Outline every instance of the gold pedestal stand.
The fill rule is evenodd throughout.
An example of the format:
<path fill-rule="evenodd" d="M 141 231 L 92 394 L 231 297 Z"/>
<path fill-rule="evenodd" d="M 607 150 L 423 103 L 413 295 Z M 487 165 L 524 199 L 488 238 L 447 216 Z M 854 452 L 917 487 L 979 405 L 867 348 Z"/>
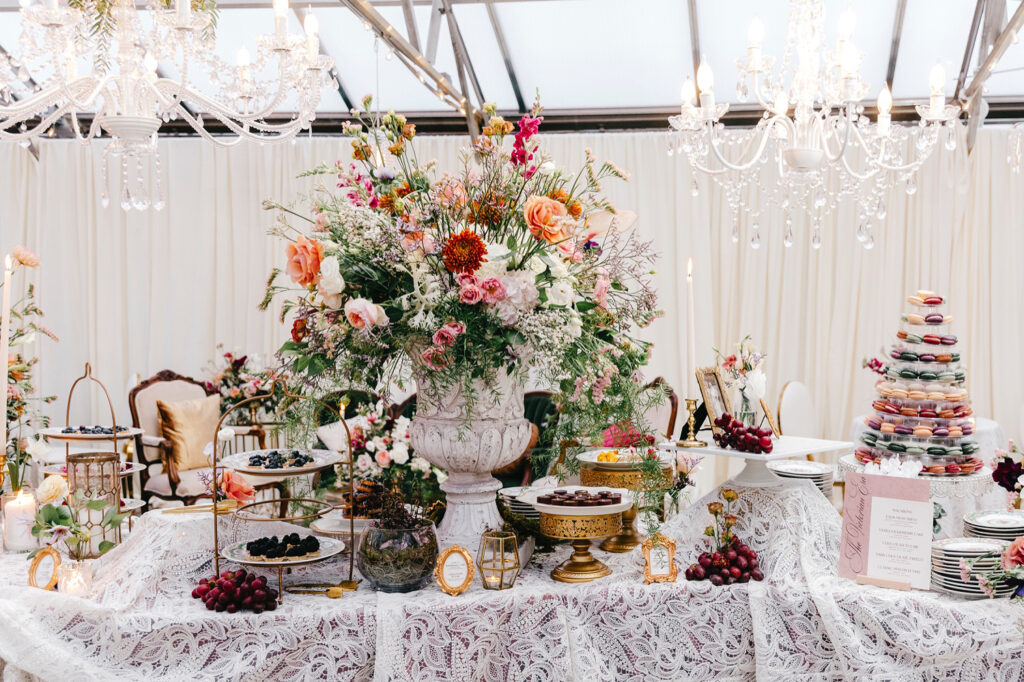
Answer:
<path fill-rule="evenodd" d="M 562 539 L 569 539 L 574 550 L 570 557 L 551 572 L 551 578 L 559 582 L 574 583 L 587 582 L 610 575 L 612 571 L 609 567 L 594 557 L 590 552 L 591 540 L 595 538 L 606 537 L 618 531 L 622 523 L 622 512 L 591 516 L 562 516 L 540 512 L 540 532 L 550 537 Z"/>
<path fill-rule="evenodd" d="M 687 423 L 688 425 L 688 431 L 687 438 L 681 441 L 677 441 L 676 445 L 684 448 L 707 447 L 708 443 L 704 441 L 698 440 L 695 436 L 695 423 L 696 399 L 686 399 L 686 407 L 689 414 Z"/>
<path fill-rule="evenodd" d="M 601 469 L 594 465 L 581 463 L 580 470 L 580 483 L 585 486 L 635 489 L 640 485 L 641 474 L 639 470 L 611 470 Z M 636 530 L 635 521 L 638 513 L 635 505 L 628 510 L 623 512 L 621 526 L 614 535 L 609 537 L 601 543 L 600 549 L 612 553 L 623 553 L 631 551 L 641 543 L 643 539 Z M 667 479 L 671 482 L 673 476 L 671 467 L 664 467 L 663 471 Z"/>

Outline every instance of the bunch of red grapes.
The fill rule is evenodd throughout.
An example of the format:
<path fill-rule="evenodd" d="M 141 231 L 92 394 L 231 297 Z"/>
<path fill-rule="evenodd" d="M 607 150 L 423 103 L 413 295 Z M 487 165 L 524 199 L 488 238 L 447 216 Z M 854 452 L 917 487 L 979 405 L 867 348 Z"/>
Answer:
<path fill-rule="evenodd" d="M 250 573 L 243 569 L 235 571 L 226 571 L 220 575 L 200 580 L 199 584 L 192 592 L 192 598 L 202 599 L 207 609 L 222 612 L 235 613 L 241 610 L 250 610 L 258 614 L 264 611 L 274 611 L 277 607 L 278 591 L 267 587 L 267 578 Z"/>
<path fill-rule="evenodd" d="M 708 580 L 716 586 L 750 582 L 750 580 L 761 581 L 765 577 L 760 569 L 756 552 L 734 536 L 726 551 L 704 552 L 699 556 L 698 561 L 685 570 L 685 579 L 693 581 Z"/>
<path fill-rule="evenodd" d="M 771 429 L 748 426 L 732 417 L 729 413 L 725 413 L 713 422 L 717 428 L 713 435 L 716 444 L 724 448 L 731 448 L 743 452 L 768 454 L 773 450 L 772 433 Z"/>

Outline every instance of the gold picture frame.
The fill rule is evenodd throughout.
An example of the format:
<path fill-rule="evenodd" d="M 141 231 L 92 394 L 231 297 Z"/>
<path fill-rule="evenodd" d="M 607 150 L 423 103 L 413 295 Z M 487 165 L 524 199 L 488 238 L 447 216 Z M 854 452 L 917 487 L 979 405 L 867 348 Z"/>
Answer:
<path fill-rule="evenodd" d="M 695 370 L 696 377 L 707 413 L 708 421 L 713 431 L 718 429 L 714 424 L 716 419 L 726 413 L 733 413 L 724 381 L 718 366 L 710 367 L 700 367 Z"/>
<path fill-rule="evenodd" d="M 438 557 L 434 572 L 435 577 L 442 591 L 452 596 L 456 596 L 468 590 L 473 581 L 475 568 L 472 555 L 467 549 L 458 545 L 452 545 L 442 551 Z M 466 567 L 463 579 L 457 584 L 451 584 L 445 574 L 447 563 L 451 560 L 464 561 Z"/>
<path fill-rule="evenodd" d="M 781 432 L 776 420 L 765 400 L 762 397 L 760 404 L 764 414 L 775 437 L 781 437 Z"/>
<path fill-rule="evenodd" d="M 657 534 L 646 539 L 641 545 L 644 558 L 644 578 L 645 584 L 657 582 L 676 582 L 678 573 L 675 557 L 676 549 L 676 542 L 670 538 Z"/>
<path fill-rule="evenodd" d="M 57 551 L 51 546 L 42 549 L 35 555 L 28 569 L 28 586 L 50 591 L 56 587 L 58 580 L 58 570 L 61 564 L 61 557 Z M 38 573 L 42 561 L 48 557 L 52 558 L 52 572 L 47 582 L 42 585 L 39 584 Z"/>

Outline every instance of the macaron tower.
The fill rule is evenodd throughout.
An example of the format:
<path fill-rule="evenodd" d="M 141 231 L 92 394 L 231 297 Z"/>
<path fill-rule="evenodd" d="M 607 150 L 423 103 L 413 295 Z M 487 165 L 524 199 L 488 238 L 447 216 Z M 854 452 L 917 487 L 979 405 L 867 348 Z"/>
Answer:
<path fill-rule="evenodd" d="M 909 310 L 902 315 L 896 342 L 891 346 L 889 362 L 884 366 L 884 376 L 876 383 L 877 399 L 872 403 L 873 411 L 866 419 L 867 430 L 863 433 L 856 454 L 858 461 L 865 462 L 898 456 L 902 459 L 921 462 L 922 475 L 951 476 L 970 474 L 984 465 L 977 455 L 980 446 L 970 438 L 974 431 L 974 420 L 965 385 L 966 378 L 957 337 L 949 333 L 953 318 L 942 310 L 944 299 L 931 291 L 920 290 L 908 297 Z"/>

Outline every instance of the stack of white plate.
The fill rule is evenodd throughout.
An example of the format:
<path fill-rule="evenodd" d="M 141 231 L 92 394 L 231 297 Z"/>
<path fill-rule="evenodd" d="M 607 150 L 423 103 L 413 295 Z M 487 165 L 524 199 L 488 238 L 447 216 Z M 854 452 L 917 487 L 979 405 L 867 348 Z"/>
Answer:
<path fill-rule="evenodd" d="M 948 538 L 933 542 L 931 557 L 932 564 L 931 585 L 933 591 L 968 598 L 987 598 L 973 575 L 967 582 L 962 577 L 960 564 L 961 560 L 972 561 L 974 574 L 986 573 L 999 567 L 1001 553 L 1009 543 L 999 539 L 965 537 L 967 538 Z M 994 586 L 995 597 L 1006 597 L 1013 593 L 1014 588 L 1001 581 Z"/>
<path fill-rule="evenodd" d="M 834 473 L 834 467 L 824 463 L 802 460 L 778 460 L 767 463 L 768 468 L 782 478 L 810 480 L 815 484 L 826 498 L 832 500 Z"/>
<path fill-rule="evenodd" d="M 512 512 L 517 515 L 532 519 L 539 519 L 540 514 L 532 505 L 517 499 L 527 488 L 518 486 L 505 488 L 500 490 L 499 494 Z"/>
<path fill-rule="evenodd" d="M 1024 535 L 1024 511 L 1018 510 L 1005 511 L 1001 510 L 983 510 L 973 512 L 967 515 L 964 520 L 964 531 L 966 536 L 974 537 L 993 538 L 1010 541 Z"/>

